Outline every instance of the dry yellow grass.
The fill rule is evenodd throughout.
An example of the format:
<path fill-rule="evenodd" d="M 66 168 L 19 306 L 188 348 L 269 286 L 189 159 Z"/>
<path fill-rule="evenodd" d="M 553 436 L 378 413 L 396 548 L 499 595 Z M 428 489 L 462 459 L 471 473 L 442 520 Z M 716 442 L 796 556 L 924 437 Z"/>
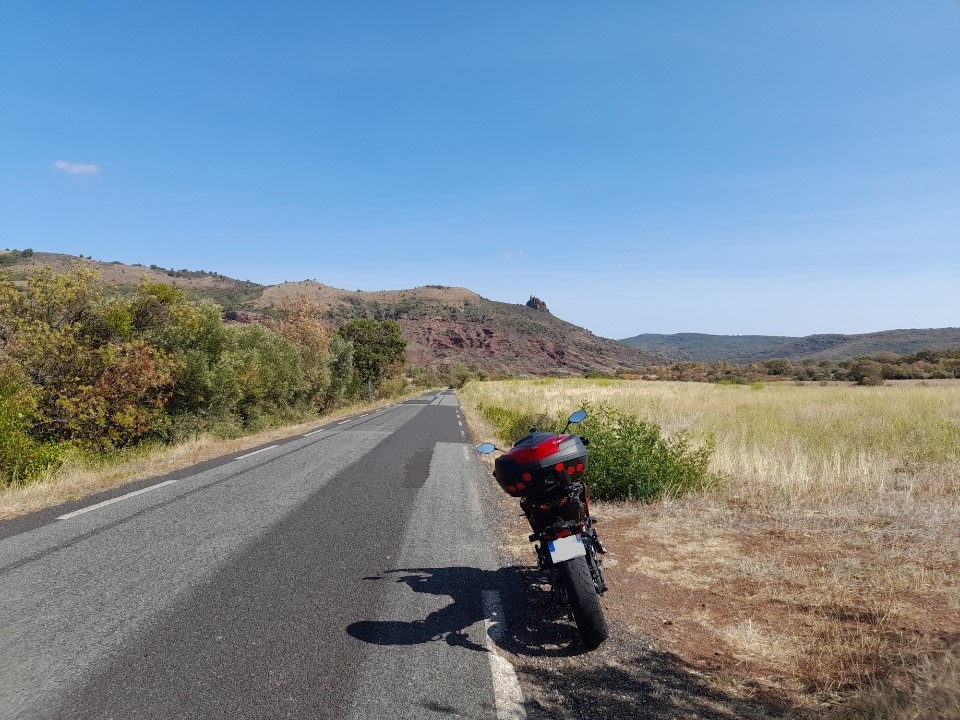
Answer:
<path fill-rule="evenodd" d="M 751 674 L 753 680 L 790 694 L 799 707 L 841 717 L 854 706 L 871 712 L 863 717 L 960 717 L 960 671 L 955 660 L 960 637 L 960 384 L 866 387 L 771 384 L 761 387 L 634 381 L 535 380 L 471 383 L 461 391 L 466 416 L 482 439 L 495 439 L 475 408 L 490 405 L 549 415 L 571 411 L 584 403 L 607 403 L 658 423 L 667 433 L 686 429 L 694 438 L 715 437 L 717 447 L 711 466 L 725 481 L 713 492 L 650 505 L 607 504 L 596 509 L 616 563 L 611 566 L 612 594 L 624 625 L 654 635 L 697 664 L 697 647 L 723 648 L 724 670 Z M 625 590 L 638 597 L 617 597 Z"/>
<path fill-rule="evenodd" d="M 867 489 L 887 495 L 955 495 L 960 487 L 960 384 L 929 386 L 860 387 L 769 384 L 761 388 L 676 382 L 549 380 L 472 383 L 461 392 L 467 403 L 497 405 L 527 412 L 563 413 L 586 403 L 611 405 L 657 423 L 668 433 L 686 429 L 695 438 L 716 437 L 717 445 L 711 468 L 735 481 L 732 489 L 779 504 L 808 502 L 817 506 L 852 493 L 860 496 Z"/>

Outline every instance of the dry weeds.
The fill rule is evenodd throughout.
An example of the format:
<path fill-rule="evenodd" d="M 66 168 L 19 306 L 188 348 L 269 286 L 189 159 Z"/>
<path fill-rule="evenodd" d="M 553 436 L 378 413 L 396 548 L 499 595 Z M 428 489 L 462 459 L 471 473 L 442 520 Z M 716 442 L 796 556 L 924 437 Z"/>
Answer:
<path fill-rule="evenodd" d="M 829 717 L 960 717 L 960 501 L 960 385 L 877 387 L 767 385 L 763 390 L 682 383 L 635 382 L 533 381 L 471 384 L 462 393 L 465 415 L 484 439 L 493 439 L 472 406 L 485 403 L 553 414 L 574 409 L 582 402 L 607 402 L 657 422 L 669 430 L 685 429 L 696 437 L 715 436 L 718 445 L 712 468 L 727 479 L 719 491 L 651 505 L 608 504 L 595 508 L 614 562 L 606 562 L 612 592 L 604 597 L 611 615 L 636 633 L 649 636 L 729 689 L 737 677 L 787 695 L 801 714 Z"/>

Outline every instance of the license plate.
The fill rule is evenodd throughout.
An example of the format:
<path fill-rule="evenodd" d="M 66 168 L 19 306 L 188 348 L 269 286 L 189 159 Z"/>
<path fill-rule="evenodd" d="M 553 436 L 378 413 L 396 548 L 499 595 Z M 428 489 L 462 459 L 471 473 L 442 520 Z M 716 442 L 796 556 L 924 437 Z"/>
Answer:
<path fill-rule="evenodd" d="M 569 536 L 550 541 L 548 541 L 548 549 L 550 554 L 551 560 L 555 563 L 586 555 L 586 551 L 583 539 L 578 535 Z"/>

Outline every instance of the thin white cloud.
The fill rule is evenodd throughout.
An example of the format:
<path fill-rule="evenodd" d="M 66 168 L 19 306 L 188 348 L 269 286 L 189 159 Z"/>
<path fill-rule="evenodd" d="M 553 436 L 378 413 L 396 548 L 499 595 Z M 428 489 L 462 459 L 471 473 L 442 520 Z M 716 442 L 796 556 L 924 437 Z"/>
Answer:
<path fill-rule="evenodd" d="M 101 169 L 99 165 L 95 164 L 85 164 L 71 163 L 61 160 L 59 160 L 54 163 L 54 167 L 59 170 L 71 174 L 91 174 L 98 173 Z"/>
<path fill-rule="evenodd" d="M 505 252 L 506 258 L 510 259 L 517 258 L 521 258 L 525 255 L 523 251 L 519 251 L 515 252 Z"/>

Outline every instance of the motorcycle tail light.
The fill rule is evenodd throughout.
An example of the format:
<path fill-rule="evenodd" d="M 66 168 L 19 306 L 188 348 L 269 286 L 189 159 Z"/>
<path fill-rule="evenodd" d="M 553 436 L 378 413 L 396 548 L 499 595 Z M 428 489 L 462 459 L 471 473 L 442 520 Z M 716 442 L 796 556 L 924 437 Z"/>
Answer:
<path fill-rule="evenodd" d="M 516 489 L 520 491 L 524 490 L 526 488 L 525 487 L 524 483 L 520 482 L 519 481 L 516 485 Z"/>
<path fill-rule="evenodd" d="M 508 492 L 512 494 L 516 492 L 516 487 L 511 485 L 507 487 Z"/>
<path fill-rule="evenodd" d="M 549 506 L 545 503 L 541 503 L 538 508 L 542 511 L 546 511 L 549 510 Z"/>

